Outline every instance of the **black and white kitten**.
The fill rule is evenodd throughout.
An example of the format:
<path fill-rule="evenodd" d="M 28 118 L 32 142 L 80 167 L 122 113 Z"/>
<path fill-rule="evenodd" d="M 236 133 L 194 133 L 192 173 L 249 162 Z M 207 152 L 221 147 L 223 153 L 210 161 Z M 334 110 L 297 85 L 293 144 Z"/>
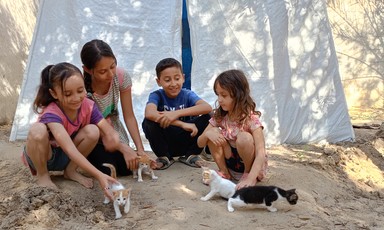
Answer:
<path fill-rule="evenodd" d="M 234 206 L 238 207 L 242 207 L 256 204 L 265 206 L 270 212 L 275 212 L 278 210 L 272 206 L 272 203 L 277 200 L 285 198 L 291 205 L 296 205 L 298 198 L 298 196 L 294 189 L 287 190 L 274 186 L 259 186 L 255 186 L 245 187 L 238 190 L 235 193 L 228 201 L 227 206 L 228 212 L 234 212 Z"/>

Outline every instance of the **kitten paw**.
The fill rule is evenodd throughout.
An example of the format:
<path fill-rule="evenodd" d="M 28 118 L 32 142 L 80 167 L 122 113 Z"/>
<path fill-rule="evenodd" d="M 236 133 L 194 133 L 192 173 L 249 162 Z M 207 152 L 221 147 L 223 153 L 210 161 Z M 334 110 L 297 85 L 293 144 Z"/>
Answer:
<path fill-rule="evenodd" d="M 122 217 L 121 213 L 120 215 L 116 215 L 115 218 L 116 219 L 118 219 Z"/>
<path fill-rule="evenodd" d="M 199 198 L 203 201 L 207 201 L 208 199 L 204 197 Z"/>
<path fill-rule="evenodd" d="M 271 212 L 276 212 L 277 210 L 277 208 L 271 207 L 266 208 Z"/>
<path fill-rule="evenodd" d="M 143 182 L 143 179 L 138 179 L 138 182 Z"/>
<path fill-rule="evenodd" d="M 159 178 L 156 176 L 152 176 L 152 180 L 157 180 Z"/>
<path fill-rule="evenodd" d="M 228 207 L 228 211 L 230 212 L 234 212 L 234 208 L 232 207 Z"/>

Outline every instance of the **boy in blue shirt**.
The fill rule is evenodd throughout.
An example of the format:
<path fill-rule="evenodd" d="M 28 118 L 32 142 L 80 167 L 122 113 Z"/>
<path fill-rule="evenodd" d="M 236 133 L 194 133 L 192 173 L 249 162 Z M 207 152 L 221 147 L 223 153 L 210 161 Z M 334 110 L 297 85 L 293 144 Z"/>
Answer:
<path fill-rule="evenodd" d="M 180 62 L 172 58 L 167 58 L 160 61 L 156 67 L 157 83 L 162 89 L 151 92 L 145 109 L 145 117 L 142 126 L 145 135 L 148 140 L 153 151 L 157 157 L 157 169 L 165 169 L 174 163 L 174 157 L 178 157 L 179 161 L 193 167 L 202 167 L 203 161 L 199 155 L 203 149 L 197 146 L 197 139 L 202 133 L 208 124 L 210 117 L 209 113 L 212 111 L 212 107 L 192 91 L 182 88 L 185 79 Z"/>

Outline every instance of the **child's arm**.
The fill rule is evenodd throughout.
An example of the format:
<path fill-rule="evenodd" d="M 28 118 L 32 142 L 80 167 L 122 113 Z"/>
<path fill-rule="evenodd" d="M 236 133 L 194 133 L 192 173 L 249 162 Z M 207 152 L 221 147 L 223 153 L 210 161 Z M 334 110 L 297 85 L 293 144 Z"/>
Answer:
<path fill-rule="evenodd" d="M 207 144 L 209 139 L 208 139 L 207 135 L 206 135 L 208 131 L 214 127 L 209 123 L 208 125 L 200 136 L 198 137 L 197 142 L 198 147 L 201 148 L 205 147 Z"/>
<path fill-rule="evenodd" d="M 123 155 L 126 162 L 127 168 L 132 170 L 137 168 L 137 153 L 130 147 L 126 144 L 120 141 L 118 132 L 104 119 L 103 119 L 96 125 L 100 128 L 103 144 L 106 150 L 110 152 L 118 151 Z"/>
<path fill-rule="evenodd" d="M 166 113 L 172 114 L 168 116 L 172 117 L 177 117 L 171 121 L 173 121 L 179 118 L 179 117 L 190 116 L 197 116 L 203 114 L 207 114 L 212 111 L 212 107 L 205 101 L 201 99 L 195 103 L 195 105 L 190 107 L 174 111 L 167 111 Z"/>
<path fill-rule="evenodd" d="M 199 137 L 197 141 L 197 143 L 200 148 L 205 147 L 208 143 L 208 141 L 210 141 L 217 146 L 223 146 L 227 141 L 223 135 L 222 135 L 219 127 L 212 126 L 210 122 L 204 131 Z"/>
<path fill-rule="evenodd" d="M 185 123 L 177 119 L 186 116 L 195 116 L 208 113 L 211 112 L 212 108 L 208 103 L 201 99 L 197 101 L 195 105 L 190 107 L 178 110 L 172 111 L 166 111 L 158 112 L 158 115 L 156 120 L 154 121 L 160 123 L 161 127 L 165 128 L 171 125 L 177 126 L 183 128 L 184 124 Z"/>
<path fill-rule="evenodd" d="M 140 155 L 146 153 L 144 152 L 144 148 L 140 135 L 137 120 L 135 116 L 132 103 L 131 88 L 129 88 L 129 89 L 125 91 L 120 93 L 120 96 L 122 108 L 123 117 L 127 128 L 130 135 L 136 147 L 139 154 Z"/>
<path fill-rule="evenodd" d="M 157 111 L 157 106 L 153 103 L 148 103 L 145 108 L 145 118 L 152 121 L 156 122 L 156 121 L 161 115 L 159 111 Z"/>
<path fill-rule="evenodd" d="M 97 125 L 101 133 L 101 136 L 103 144 L 106 150 L 110 152 L 114 152 L 114 151 L 118 150 L 120 143 L 119 135 L 109 123 L 104 119 L 102 119 Z"/>
<path fill-rule="evenodd" d="M 49 128 L 56 141 L 63 150 L 68 156 L 77 166 L 81 168 L 87 172 L 99 181 L 100 185 L 104 192 L 108 197 L 112 198 L 111 194 L 105 188 L 109 187 L 109 185 L 115 183 L 119 183 L 115 179 L 103 173 L 97 169 L 80 153 L 62 124 L 58 123 L 47 123 Z"/>

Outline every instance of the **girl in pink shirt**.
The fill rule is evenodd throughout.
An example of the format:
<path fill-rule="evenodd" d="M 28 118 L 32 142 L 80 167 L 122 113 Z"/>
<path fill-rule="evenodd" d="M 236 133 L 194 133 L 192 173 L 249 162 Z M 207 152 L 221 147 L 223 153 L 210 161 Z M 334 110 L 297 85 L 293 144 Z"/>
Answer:
<path fill-rule="evenodd" d="M 208 146 L 213 158 L 219 169 L 219 173 L 223 178 L 239 180 L 237 188 L 256 185 L 257 181 L 263 179 L 265 176 L 267 164 L 267 157 L 265 149 L 265 144 L 263 132 L 263 127 L 259 119 L 261 113 L 256 110 L 256 105 L 250 95 L 250 91 L 249 84 L 246 77 L 242 71 L 238 70 L 229 70 L 220 74 L 216 79 L 214 83 L 214 92 L 218 97 L 217 101 L 218 105 L 214 112 L 209 124 L 203 133 L 198 139 L 198 143 L 199 147 Z"/>
<path fill-rule="evenodd" d="M 67 63 L 59 63 L 59 64 L 47 66 L 41 73 L 41 82 L 34 103 L 34 111 L 39 114 L 37 122 L 31 125 L 28 135 L 27 142 L 23 154 L 23 160 L 30 168 L 33 174 L 37 176 L 37 183 L 42 186 L 57 188 L 50 178 L 49 171 L 60 171 L 64 170 L 64 177 L 78 182 L 88 188 L 93 188 L 93 180 L 79 173 L 76 169 L 80 167 L 98 180 L 106 195 L 111 197 L 107 189 L 109 185 L 117 182 L 115 179 L 101 172 L 89 163 L 86 157 L 91 151 L 101 137 L 107 148 L 114 149 L 118 145 L 119 141 L 118 135 L 104 118 L 92 100 L 86 98 L 86 93 L 83 76 L 80 70 L 74 65 Z"/>

